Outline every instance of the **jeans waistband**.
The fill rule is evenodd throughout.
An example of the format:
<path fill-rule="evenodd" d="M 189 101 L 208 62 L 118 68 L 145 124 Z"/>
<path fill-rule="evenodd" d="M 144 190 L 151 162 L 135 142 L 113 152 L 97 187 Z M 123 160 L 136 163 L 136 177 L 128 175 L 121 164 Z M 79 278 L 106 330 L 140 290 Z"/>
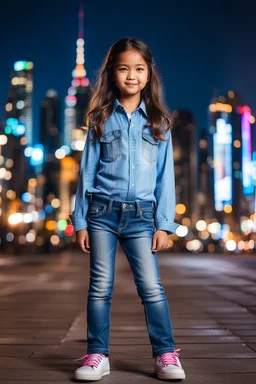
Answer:
<path fill-rule="evenodd" d="M 91 195 L 90 197 L 90 201 L 93 202 L 98 202 L 106 205 L 107 207 L 107 211 L 111 213 L 112 207 L 113 209 L 122 210 L 136 210 L 136 216 L 140 216 L 140 210 L 144 208 L 154 208 L 155 206 L 155 202 L 151 200 L 147 200 L 123 201 L 113 199 L 104 197 L 99 195 Z"/>

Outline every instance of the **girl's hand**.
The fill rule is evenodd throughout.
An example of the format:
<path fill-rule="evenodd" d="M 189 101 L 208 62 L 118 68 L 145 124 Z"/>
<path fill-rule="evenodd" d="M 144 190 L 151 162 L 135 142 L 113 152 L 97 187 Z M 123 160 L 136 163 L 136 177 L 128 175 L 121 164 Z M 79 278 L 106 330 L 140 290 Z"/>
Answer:
<path fill-rule="evenodd" d="M 87 230 L 78 230 L 80 231 L 76 231 L 76 243 L 79 249 L 83 251 L 85 253 L 90 253 L 89 234 Z"/>
<path fill-rule="evenodd" d="M 168 238 L 167 232 L 162 230 L 159 230 L 154 233 L 152 245 L 152 251 L 154 251 L 155 252 L 164 250 L 168 248 L 169 239 Z"/>

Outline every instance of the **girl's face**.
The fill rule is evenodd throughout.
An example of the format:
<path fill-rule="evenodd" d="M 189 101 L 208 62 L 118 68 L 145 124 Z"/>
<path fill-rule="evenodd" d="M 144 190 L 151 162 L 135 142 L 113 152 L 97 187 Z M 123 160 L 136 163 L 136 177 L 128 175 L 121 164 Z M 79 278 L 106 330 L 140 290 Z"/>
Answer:
<path fill-rule="evenodd" d="M 118 56 L 116 62 L 113 68 L 113 72 L 114 78 L 116 85 L 119 89 L 122 97 L 124 97 L 136 95 L 142 91 L 146 85 L 148 81 L 149 73 L 147 64 L 139 52 L 135 48 L 121 53 Z"/>

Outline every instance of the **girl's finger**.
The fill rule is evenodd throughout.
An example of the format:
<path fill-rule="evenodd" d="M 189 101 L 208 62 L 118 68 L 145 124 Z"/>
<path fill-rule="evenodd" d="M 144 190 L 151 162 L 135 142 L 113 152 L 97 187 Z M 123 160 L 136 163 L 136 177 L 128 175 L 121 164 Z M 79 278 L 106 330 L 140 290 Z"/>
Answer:
<path fill-rule="evenodd" d="M 155 237 L 153 237 L 152 248 L 153 252 L 154 251 L 158 250 L 156 248 L 156 241 Z"/>
<path fill-rule="evenodd" d="M 85 243 L 85 247 L 88 251 L 90 248 L 90 244 L 89 237 L 90 236 L 86 237 L 84 243 Z"/>
<path fill-rule="evenodd" d="M 83 242 L 79 242 L 78 245 L 78 246 L 80 249 L 81 250 L 84 252 L 87 252 L 85 248 L 85 246 Z"/>

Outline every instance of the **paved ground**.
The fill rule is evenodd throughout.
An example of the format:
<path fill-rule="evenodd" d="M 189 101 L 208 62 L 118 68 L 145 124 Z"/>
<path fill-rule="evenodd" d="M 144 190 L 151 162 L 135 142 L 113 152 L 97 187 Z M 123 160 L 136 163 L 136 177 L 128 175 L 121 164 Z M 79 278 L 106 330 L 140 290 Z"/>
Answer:
<path fill-rule="evenodd" d="M 89 273 L 87 256 L 78 251 L 44 257 L 37 255 L 27 258 L 23 256 L 13 257 L 0 256 L 0 384 L 23 384 L 28 383 L 46 384 L 74 383 L 73 372 L 79 365 L 74 359 L 86 353 L 86 329 L 85 308 Z M 189 384 L 209 383 L 214 384 L 256 384 L 256 256 L 243 256 L 175 255 L 171 253 L 159 253 L 159 260 L 162 279 L 169 302 L 176 343 L 176 348 L 181 348 L 181 361 L 187 375 L 185 382 Z M 153 361 L 144 318 L 143 307 L 137 294 L 129 267 L 124 255 L 119 250 L 116 265 L 116 279 L 112 305 L 111 351 L 110 360 L 112 372 L 100 381 L 106 384 L 147 384 L 159 382 L 152 373 Z"/>

